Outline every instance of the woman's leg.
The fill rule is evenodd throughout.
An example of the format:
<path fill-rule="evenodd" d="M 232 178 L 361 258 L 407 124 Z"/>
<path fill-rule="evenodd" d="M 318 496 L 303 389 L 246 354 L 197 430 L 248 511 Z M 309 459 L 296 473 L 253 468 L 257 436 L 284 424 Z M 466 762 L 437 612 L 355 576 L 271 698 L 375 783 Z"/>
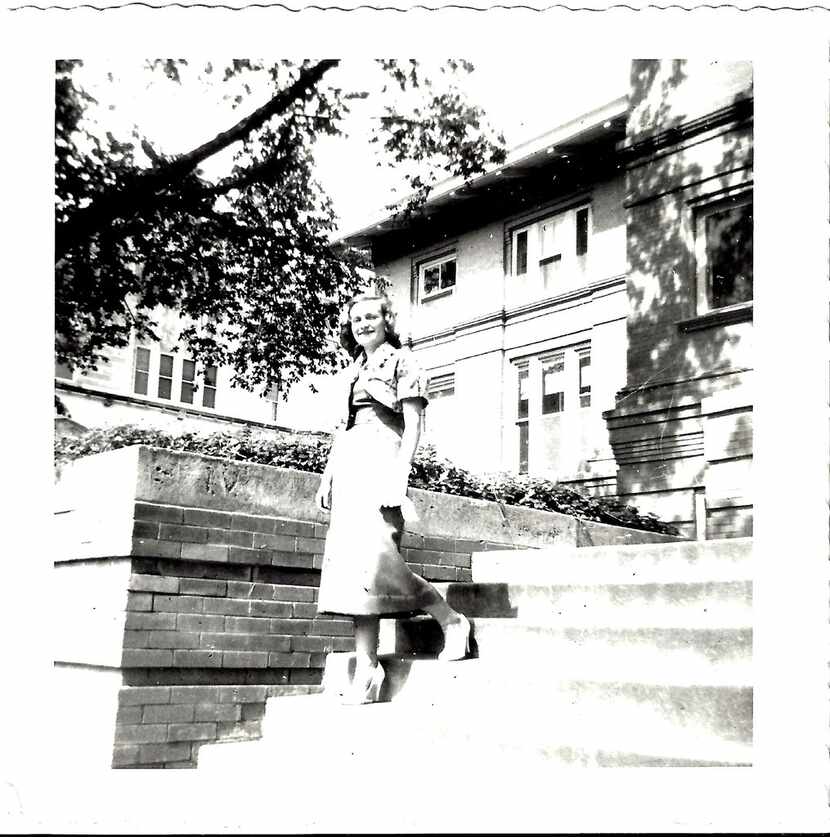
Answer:
<path fill-rule="evenodd" d="M 425 590 L 425 598 L 433 600 L 422 606 L 423 610 L 434 618 L 435 618 L 443 629 L 449 626 L 457 624 L 461 621 L 461 615 L 448 605 L 447 601 L 444 598 L 434 586 L 421 577 L 416 575 L 416 577 Z"/>
<path fill-rule="evenodd" d="M 440 594 L 434 586 L 420 577 L 416 576 L 424 587 L 426 603 L 421 608 L 438 622 L 444 634 L 444 649 L 439 653 L 438 659 L 444 661 L 462 660 L 470 652 L 470 624 L 466 617 L 454 610 Z"/>
<path fill-rule="evenodd" d="M 355 682 L 359 680 L 368 680 L 378 661 L 377 654 L 379 634 L 379 616 L 354 616 L 355 636 L 355 653 L 356 657 Z"/>

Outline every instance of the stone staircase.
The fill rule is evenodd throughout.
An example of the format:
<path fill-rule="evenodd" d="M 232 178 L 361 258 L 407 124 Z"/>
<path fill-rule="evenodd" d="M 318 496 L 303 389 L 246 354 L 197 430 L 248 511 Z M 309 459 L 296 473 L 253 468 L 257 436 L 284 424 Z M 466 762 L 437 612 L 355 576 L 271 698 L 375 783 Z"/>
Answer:
<path fill-rule="evenodd" d="M 222 771 L 266 770 L 285 781 L 322 769 L 355 773 L 363 764 L 381 782 L 386 769 L 401 764 L 414 769 L 421 761 L 436 783 L 445 769 L 450 782 L 461 758 L 467 772 L 572 766 L 740 766 L 752 764 L 752 630 L 751 539 L 587 548 L 555 547 L 549 549 L 476 553 L 473 559 L 473 582 L 442 585 L 450 604 L 467 615 L 473 626 L 473 659 L 443 664 L 434 659 L 442 644 L 441 630 L 429 617 L 382 621 L 380 650 L 386 675 L 380 703 L 355 707 L 338 705 L 330 696 L 351 674 L 352 654 L 330 654 L 327 661 L 323 694 L 269 700 L 261 740 L 203 746 L 199 754 L 199 769 Z"/>

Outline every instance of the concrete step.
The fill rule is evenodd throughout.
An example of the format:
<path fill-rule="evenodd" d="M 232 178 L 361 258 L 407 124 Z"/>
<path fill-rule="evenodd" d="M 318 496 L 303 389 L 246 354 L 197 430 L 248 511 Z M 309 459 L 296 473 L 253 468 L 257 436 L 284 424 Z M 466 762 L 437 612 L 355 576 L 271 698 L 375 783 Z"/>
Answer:
<path fill-rule="evenodd" d="M 702 759 L 708 751 L 710 760 L 740 761 L 733 751 L 736 747 L 744 753 L 752 739 L 752 688 L 745 684 L 655 683 L 639 682 L 625 677 L 602 681 L 563 679 L 557 665 L 524 667 L 517 661 L 495 665 L 479 659 L 444 664 L 430 659 L 382 657 L 386 677 L 380 698 L 401 707 L 404 715 L 431 719 L 431 728 L 441 727 L 448 718 L 455 733 L 467 729 L 473 739 L 491 733 L 502 746 L 545 751 L 565 746 L 590 751 L 636 752 L 655 757 Z M 352 654 L 330 654 L 323 685 L 331 695 L 348 679 L 353 660 Z M 269 705 L 266 726 L 272 722 Z M 696 744 L 697 740 L 706 744 L 702 751 Z"/>
<path fill-rule="evenodd" d="M 752 632 L 750 628 L 708 629 L 692 628 L 597 628 L 563 627 L 555 623 L 508 619 L 474 618 L 472 622 L 472 654 L 493 668 L 507 664 L 520 666 L 522 678 L 531 677 L 535 667 L 542 678 L 640 681 L 645 683 L 673 685 L 748 685 L 751 681 Z M 418 617 L 408 620 L 386 621 L 382 627 L 380 653 L 407 657 L 434 657 L 443 645 L 443 636 L 436 622 L 428 618 Z"/>
<path fill-rule="evenodd" d="M 498 550 L 474 553 L 472 560 L 473 582 L 519 584 L 645 584 L 690 582 L 694 583 L 744 581 L 751 578 L 752 538 L 711 541 L 690 541 L 661 544 L 625 545 L 580 548 L 564 546 L 530 550 Z"/>
<path fill-rule="evenodd" d="M 495 617 L 553 621 L 564 626 L 645 627 L 687 627 L 691 628 L 744 627 L 752 624 L 752 584 L 749 580 L 724 582 L 560 585 L 488 583 L 453 583 L 437 585 L 452 607 L 470 617 Z"/>
<path fill-rule="evenodd" d="M 277 779 L 280 764 L 291 774 L 323 765 L 331 771 L 359 769 L 360 765 L 402 764 L 411 770 L 420 757 L 432 782 L 441 763 L 455 764 L 460 756 L 466 765 L 544 769 L 551 766 L 655 766 L 736 765 L 750 763 L 751 697 L 747 690 L 657 689 L 634 684 L 562 683 L 530 696 L 502 693 L 501 699 L 471 704 L 462 683 L 475 677 L 476 662 L 442 665 L 428 661 L 406 662 L 413 669 L 430 669 L 426 677 L 435 686 L 437 676 L 447 678 L 457 686 L 452 701 L 434 691 L 432 699 L 421 695 L 417 701 L 396 701 L 357 707 L 341 706 L 325 696 L 269 700 L 262 741 L 204 746 L 199 754 L 200 769 L 270 769 Z M 393 682 L 400 671 L 392 660 L 385 660 Z M 460 681 L 457 669 L 466 666 Z"/>

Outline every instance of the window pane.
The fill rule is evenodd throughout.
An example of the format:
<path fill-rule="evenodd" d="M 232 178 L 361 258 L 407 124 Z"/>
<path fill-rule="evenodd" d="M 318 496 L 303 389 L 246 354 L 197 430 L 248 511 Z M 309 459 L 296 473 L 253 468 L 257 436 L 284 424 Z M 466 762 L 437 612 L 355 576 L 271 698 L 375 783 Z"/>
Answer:
<path fill-rule="evenodd" d="M 425 295 L 432 293 L 439 288 L 440 272 L 440 266 L 434 266 L 424 269 L 423 277 L 423 290 Z"/>
<path fill-rule="evenodd" d="M 148 388 L 149 374 L 136 369 L 134 383 L 134 390 L 135 394 L 148 395 Z"/>
<path fill-rule="evenodd" d="M 210 387 L 216 387 L 217 373 L 217 368 L 214 364 L 205 368 L 204 377 L 205 386 Z"/>
<path fill-rule="evenodd" d="M 195 377 L 195 362 L 191 360 L 183 360 L 182 369 L 182 380 L 190 382 L 194 381 Z"/>
<path fill-rule="evenodd" d="M 520 369 L 518 377 L 518 406 L 517 415 L 519 419 L 528 418 L 529 382 L 529 373 L 528 369 Z"/>
<path fill-rule="evenodd" d="M 146 348 L 138 347 L 137 346 L 135 360 L 136 369 L 145 372 L 149 372 L 150 356 L 150 350 Z"/>
<path fill-rule="evenodd" d="M 587 208 L 582 208 L 576 214 L 576 256 L 586 255 L 588 249 L 588 217 L 589 213 Z"/>
<path fill-rule="evenodd" d="M 172 384 L 172 380 L 168 378 L 160 378 L 158 386 L 158 398 L 169 399 L 171 398 Z"/>
<path fill-rule="evenodd" d="M 193 384 L 183 381 L 181 385 L 181 393 L 180 398 L 181 402 L 191 404 L 193 403 L 194 389 Z"/>
<path fill-rule="evenodd" d="M 516 236 L 516 275 L 523 275 L 527 273 L 528 251 L 528 230 L 520 231 Z"/>
<path fill-rule="evenodd" d="M 529 424 L 526 422 L 519 424 L 519 473 L 528 473 L 529 448 Z"/>
<path fill-rule="evenodd" d="M 562 412 L 564 409 L 564 392 L 555 392 L 543 396 L 542 412 L 546 414 Z"/>
<path fill-rule="evenodd" d="M 203 390 L 203 399 L 202 404 L 204 407 L 213 408 L 215 407 L 215 403 L 216 389 L 212 387 L 205 386 Z"/>
<path fill-rule="evenodd" d="M 711 308 L 717 308 L 753 300 L 753 209 L 750 203 L 725 209 L 707 216 L 705 220 L 707 267 L 707 291 Z"/>
<path fill-rule="evenodd" d="M 174 359 L 172 355 L 162 354 L 160 360 L 160 367 L 159 374 L 163 377 L 172 378 L 173 370 L 173 365 Z"/>
<path fill-rule="evenodd" d="M 441 281 L 440 285 L 441 289 L 449 288 L 454 286 L 456 282 L 456 263 L 454 259 L 441 265 Z"/>

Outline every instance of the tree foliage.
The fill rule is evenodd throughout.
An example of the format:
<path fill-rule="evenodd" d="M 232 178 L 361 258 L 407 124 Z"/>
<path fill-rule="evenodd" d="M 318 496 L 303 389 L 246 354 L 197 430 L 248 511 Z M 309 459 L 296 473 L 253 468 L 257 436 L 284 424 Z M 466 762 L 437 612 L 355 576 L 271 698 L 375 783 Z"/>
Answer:
<path fill-rule="evenodd" d="M 324 136 L 344 136 L 352 100 L 366 96 L 363 90 L 346 90 L 329 81 L 340 61 L 266 62 L 240 59 L 223 66 L 193 66 L 181 58 L 148 61 L 142 71 L 167 84 L 227 87 L 228 127 L 186 153 L 166 155 L 137 127 L 126 137 L 107 129 L 105 110 L 80 80 L 81 61 L 59 61 L 56 66 L 56 291 L 56 360 L 82 370 L 97 367 L 111 347 L 126 347 L 133 333 L 138 341 L 158 339 L 158 307 L 178 310 L 183 316 L 181 339 L 192 357 L 234 369 L 233 382 L 249 388 L 287 385 L 308 373 L 331 371 L 337 364 L 337 350 L 331 339 L 342 303 L 365 285 L 366 255 L 332 241 L 337 221 L 332 203 L 314 178 L 314 145 Z M 466 102 L 453 80 L 473 67 L 453 59 L 440 66 L 434 82 L 415 61 L 380 60 L 376 66 L 388 78 L 382 115 L 377 119 L 370 142 L 380 143 L 389 165 L 399 166 L 412 195 L 399 211 L 417 212 L 439 176 L 460 175 L 467 178 L 504 159 L 503 140 L 485 127 L 482 111 Z M 225 150 L 233 150 L 233 163 L 224 177 L 206 177 L 202 165 Z M 250 106 L 264 89 L 268 91 L 264 105 Z"/>

